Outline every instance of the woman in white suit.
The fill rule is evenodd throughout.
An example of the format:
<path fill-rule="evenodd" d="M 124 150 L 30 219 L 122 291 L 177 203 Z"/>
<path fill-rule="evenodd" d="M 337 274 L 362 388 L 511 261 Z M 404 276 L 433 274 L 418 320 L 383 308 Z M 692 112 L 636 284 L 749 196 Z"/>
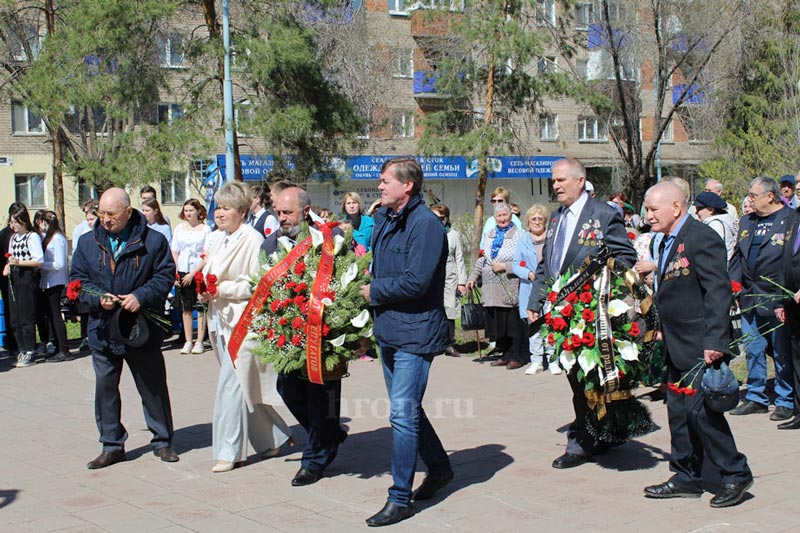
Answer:
<path fill-rule="evenodd" d="M 212 443 L 214 458 L 218 461 L 211 471 L 219 473 L 231 470 L 247 459 L 247 440 L 251 443 L 256 453 L 264 457 L 272 457 L 278 454 L 280 446 L 290 439 L 290 429 L 272 406 L 282 402 L 276 388 L 276 373 L 250 352 L 252 345 L 248 340 L 241 345 L 234 368 L 227 347 L 227 343 L 251 296 L 250 277 L 258 271 L 260 248 L 263 238 L 256 230 L 244 222 L 250 205 L 250 193 L 247 187 L 237 182 L 225 184 L 215 195 L 216 207 L 215 218 L 225 236 L 215 241 L 203 271 L 204 276 L 211 274 L 217 277 L 217 294 L 203 293 L 198 300 L 208 304 L 209 332 L 212 346 L 220 364 L 220 370 L 214 406 Z"/>

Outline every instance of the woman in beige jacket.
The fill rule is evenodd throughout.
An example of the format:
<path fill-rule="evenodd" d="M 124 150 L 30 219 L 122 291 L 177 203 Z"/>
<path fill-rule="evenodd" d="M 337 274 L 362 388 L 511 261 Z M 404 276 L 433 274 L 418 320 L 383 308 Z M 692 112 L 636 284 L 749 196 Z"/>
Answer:
<path fill-rule="evenodd" d="M 220 370 L 214 406 L 212 443 L 214 458 L 218 461 L 211 471 L 216 472 L 227 472 L 247 459 L 247 440 L 262 457 L 272 457 L 278 454 L 280 446 L 290 438 L 290 429 L 272 406 L 282 402 L 276 388 L 276 373 L 251 353 L 252 341 L 245 341 L 239 350 L 234 368 L 227 349 L 227 343 L 251 296 L 250 277 L 259 270 L 260 246 L 263 240 L 260 234 L 244 221 L 250 204 L 249 190 L 239 182 L 225 184 L 215 195 L 218 213 L 214 216 L 225 236 L 215 241 L 203 271 L 204 276 L 211 274 L 217 277 L 217 288 L 215 296 L 207 292 L 200 296 L 200 301 L 208 304 L 209 334 L 213 349 L 220 363 Z"/>

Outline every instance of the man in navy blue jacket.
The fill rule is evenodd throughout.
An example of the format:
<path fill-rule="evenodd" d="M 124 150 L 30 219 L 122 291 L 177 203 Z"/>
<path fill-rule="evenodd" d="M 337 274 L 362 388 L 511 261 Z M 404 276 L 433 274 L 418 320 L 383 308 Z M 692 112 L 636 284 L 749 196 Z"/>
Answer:
<path fill-rule="evenodd" d="M 163 309 L 166 297 L 174 283 L 175 265 L 167 242 L 160 233 L 149 230 L 144 216 L 132 208 L 128 194 L 120 188 L 111 188 L 104 193 L 99 201 L 98 220 L 91 234 L 81 239 L 74 254 L 70 279 L 81 281 L 80 300 L 89 306 L 88 340 L 96 377 L 95 414 L 103 450 L 99 456 L 87 464 L 88 469 L 102 468 L 126 460 L 124 445 L 128 435 L 121 421 L 121 403 L 119 384 L 123 362 L 127 362 L 142 400 L 146 423 L 153 435 L 151 442 L 156 456 L 167 462 L 179 461 L 172 447 L 173 425 L 163 354 L 160 347 L 163 335 L 158 326 L 148 323 L 148 337 L 144 345 L 135 348 L 125 344 L 113 325 L 113 317 L 120 307 L 131 314 L 146 308 L 157 312 Z"/>
<path fill-rule="evenodd" d="M 422 202 L 420 194 L 424 176 L 419 163 L 412 158 L 397 158 L 385 161 L 381 170 L 379 187 L 382 207 L 376 212 L 372 243 L 373 256 L 371 284 L 362 287 L 362 293 L 372 306 L 374 318 L 374 334 L 379 344 L 385 380 L 390 402 L 390 419 L 393 437 L 392 469 L 393 483 L 389 490 L 388 500 L 383 509 L 366 521 L 368 526 L 382 526 L 396 523 L 415 514 L 410 501 L 427 499 L 452 480 L 453 474 L 448 456 L 421 406 L 433 357 L 443 352 L 448 345 L 449 339 L 443 300 L 447 246 L 446 236 L 441 222 Z M 428 474 L 419 488 L 411 493 L 418 451 L 428 470 Z"/>

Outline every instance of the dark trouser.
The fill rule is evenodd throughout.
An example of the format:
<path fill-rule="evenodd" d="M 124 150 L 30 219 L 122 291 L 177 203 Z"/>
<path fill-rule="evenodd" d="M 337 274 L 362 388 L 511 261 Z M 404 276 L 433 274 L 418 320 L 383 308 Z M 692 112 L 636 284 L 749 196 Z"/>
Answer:
<path fill-rule="evenodd" d="M 790 334 L 791 360 L 793 364 L 793 388 L 794 392 L 793 401 L 793 411 L 795 416 L 800 416 L 800 306 L 793 303 L 785 305 L 786 317 L 786 327 L 788 327 Z"/>
<path fill-rule="evenodd" d="M 36 328 L 38 331 L 40 342 L 45 346 L 48 342 L 52 342 L 55 338 L 53 327 L 49 315 L 49 304 L 45 290 L 38 288 L 35 295 L 36 301 Z"/>
<path fill-rule="evenodd" d="M 455 339 L 455 320 L 447 319 L 448 337 L 448 345 L 452 347 Z"/>
<path fill-rule="evenodd" d="M 586 416 L 589 410 L 585 394 L 585 385 L 577 377 L 577 373 L 580 368 L 576 363 L 567 374 L 568 380 L 573 393 L 572 402 L 575 415 L 575 420 L 572 422 L 568 431 L 568 442 L 566 452 L 575 455 L 590 457 L 592 456 L 594 445 L 594 439 L 587 430 L 586 423 Z"/>
<path fill-rule="evenodd" d="M 123 354 L 109 354 L 92 351 L 92 359 L 96 377 L 95 400 L 95 416 L 104 451 L 122 450 L 128 435 L 121 421 L 121 400 L 119 385 L 123 365 L 123 361 L 127 363 L 133 377 L 142 402 L 146 425 L 153 435 L 151 442 L 155 448 L 170 446 L 173 438 L 173 423 L 169 396 L 166 379 L 166 371 L 163 354 L 157 346 L 147 345 L 140 350 L 129 349 Z"/>
<path fill-rule="evenodd" d="M 34 268 L 16 266 L 11 268 L 11 291 L 13 291 L 12 303 L 13 307 L 12 317 L 12 328 L 21 352 L 33 352 L 35 347 L 36 293 L 38 289 L 38 274 Z"/>
<path fill-rule="evenodd" d="M 706 407 L 702 387 L 696 387 L 697 393 L 692 396 L 676 393 L 671 390 L 667 390 L 667 406 L 671 440 L 670 469 L 674 474 L 671 481 L 680 487 L 696 491 L 702 491 L 702 469 L 704 457 L 708 457 L 709 461 L 719 469 L 722 483 L 742 483 L 752 479 L 752 474 L 748 466 L 746 457 L 738 451 L 728 423 L 723 414 Z M 681 372 L 671 367 L 668 378 L 670 382 L 679 381 Z M 702 383 L 702 369 L 695 382 Z"/>
<path fill-rule="evenodd" d="M 277 388 L 288 409 L 308 434 L 308 440 L 303 452 L 301 466 L 320 472 L 332 461 L 338 450 L 339 444 L 348 436 L 340 424 L 341 380 L 326 381 L 322 386 L 300 378 L 299 370 L 278 375 Z"/>
<path fill-rule="evenodd" d="M 61 296 L 64 289 L 63 284 L 46 289 L 40 289 L 40 292 L 43 296 L 43 306 L 38 310 L 46 316 L 56 344 L 57 352 L 64 353 L 68 353 L 67 334 L 66 329 L 61 312 Z M 41 334 L 40 329 L 40 336 L 45 343 L 45 338 Z"/>
<path fill-rule="evenodd" d="M 8 278 L 4 276 L 0 276 L 0 295 L 2 296 L 3 304 L 3 310 L 5 329 L 5 337 L 4 346 L 12 355 L 18 348 L 16 339 L 13 333 L 12 322 L 13 305 L 12 304 L 10 295 Z"/>

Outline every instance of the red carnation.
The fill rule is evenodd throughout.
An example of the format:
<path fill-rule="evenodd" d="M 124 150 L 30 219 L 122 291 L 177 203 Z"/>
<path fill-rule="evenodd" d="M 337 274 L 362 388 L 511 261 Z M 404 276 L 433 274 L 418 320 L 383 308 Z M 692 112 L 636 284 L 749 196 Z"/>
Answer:
<path fill-rule="evenodd" d="M 484 257 L 484 251 L 483 249 L 479 249 L 478 254 L 479 259 L 480 257 Z"/>
<path fill-rule="evenodd" d="M 329 334 L 330 330 L 330 328 L 327 324 L 323 324 L 321 330 L 322 336 L 325 337 Z"/>
<path fill-rule="evenodd" d="M 276 300 L 275 300 L 270 303 L 270 310 L 274 313 L 276 313 L 280 308 L 280 301 Z"/>
<path fill-rule="evenodd" d="M 736 281 L 732 280 L 731 281 L 731 289 L 734 294 L 737 294 L 742 291 L 742 284 Z"/>
<path fill-rule="evenodd" d="M 587 346 L 593 346 L 595 343 L 595 336 L 590 332 L 584 332 L 582 339 L 582 343 Z"/>
<path fill-rule="evenodd" d="M 175 279 L 178 281 L 180 281 L 180 276 L 178 272 L 176 271 L 175 275 Z M 10 255 L 11 254 L 6 254 L 6 257 L 9 257 Z"/>
<path fill-rule="evenodd" d="M 272 229 L 270 228 L 265 228 L 264 233 L 265 236 L 269 236 L 272 232 Z"/>
<path fill-rule="evenodd" d="M 595 316 L 594 312 L 590 309 L 583 309 L 581 317 L 582 316 L 583 320 L 587 322 L 591 322 L 595 320 Z"/>
<path fill-rule="evenodd" d="M 13 255 L 12 254 L 8 252 L 4 254 L 4 257 L 8 259 L 9 258 Z"/>
<path fill-rule="evenodd" d="M 267 333 L 267 338 L 270 340 L 274 339 L 275 333 L 274 329 L 269 329 Z"/>
<path fill-rule="evenodd" d="M 553 333 L 550 333 L 547 338 L 547 343 L 552 346 L 553 345 L 555 345 L 555 337 Z"/>
<path fill-rule="evenodd" d="M 571 351 L 572 349 L 572 348 L 568 340 L 565 339 L 562 343 L 562 349 L 566 351 Z"/>
<path fill-rule="evenodd" d="M 293 269 L 295 274 L 299 276 L 302 276 L 306 268 L 306 265 L 302 260 L 295 265 L 294 269 Z"/>
<path fill-rule="evenodd" d="M 295 293 L 299 293 L 304 292 L 307 290 L 308 286 L 306 283 L 302 282 L 296 285 L 293 289 Z"/>
<path fill-rule="evenodd" d="M 547 297 L 547 300 L 554 303 L 555 302 L 556 302 L 558 295 L 556 292 L 553 291 L 549 293 Z"/>
<path fill-rule="evenodd" d="M 207 292 L 207 290 L 203 275 L 201 272 L 197 272 L 194 276 L 195 289 L 198 294 L 201 294 Z"/>
<path fill-rule="evenodd" d="M 679 394 L 681 393 L 681 389 L 677 384 L 673 383 L 669 383 L 668 386 L 669 390 L 677 394 Z"/>
<path fill-rule="evenodd" d="M 561 309 L 561 315 L 568 318 L 572 316 L 574 312 L 574 307 L 570 304 L 568 304 Z"/>
<path fill-rule="evenodd" d="M 296 306 L 300 307 L 307 301 L 305 296 L 301 294 L 294 297 L 293 301 Z"/>
<path fill-rule="evenodd" d="M 576 293 L 574 292 L 570 292 L 565 299 L 569 304 L 574 304 L 578 302 L 578 297 Z"/>
<path fill-rule="evenodd" d="M 294 281 L 290 281 L 286 283 L 286 288 L 288 289 L 292 289 L 298 284 Z"/>
<path fill-rule="evenodd" d="M 572 335 L 570 339 L 570 343 L 573 347 L 577 348 L 578 347 L 582 344 L 583 340 L 584 339 L 580 336 L 576 335 Z"/>
<path fill-rule="evenodd" d="M 628 238 L 632 241 L 636 239 L 636 234 L 633 232 L 628 232 L 627 234 Z"/>
<path fill-rule="evenodd" d="M 525 261 L 523 260 L 519 262 L 519 266 L 523 268 L 525 268 L 527 265 Z"/>
<path fill-rule="evenodd" d="M 292 328 L 296 330 L 298 330 L 302 329 L 304 325 L 304 320 L 300 317 L 295 317 L 292 322 Z"/>
<path fill-rule="evenodd" d="M 592 302 L 594 298 L 591 292 L 586 291 L 580 294 L 580 298 L 581 302 L 587 305 L 591 303 Z"/>
<path fill-rule="evenodd" d="M 558 317 L 553 319 L 553 329 L 557 331 L 560 331 L 565 329 L 567 325 L 566 321 L 562 318 Z"/>
<path fill-rule="evenodd" d="M 630 335 L 634 337 L 638 337 L 639 336 L 641 332 L 638 323 L 634 322 L 632 324 L 631 322 L 630 332 L 629 330 Z"/>
<path fill-rule="evenodd" d="M 278 338 L 277 342 L 277 346 L 280 348 L 282 348 L 286 343 L 286 339 L 285 335 L 280 335 Z"/>
<path fill-rule="evenodd" d="M 298 334 L 296 334 L 291 337 L 291 341 L 293 345 L 298 346 L 298 347 L 302 345 L 302 335 Z"/>
<path fill-rule="evenodd" d="M 545 324 L 550 325 L 551 325 L 553 321 L 551 312 L 549 312 L 544 315 L 545 323 Z"/>
<path fill-rule="evenodd" d="M 201 253 L 200 255 L 199 253 L 199 257 L 202 259 L 205 259 L 206 258 L 206 254 L 205 253 Z"/>
<path fill-rule="evenodd" d="M 697 392 L 698 391 L 690 386 L 689 387 L 683 388 L 682 393 L 689 396 L 694 396 Z"/>
<path fill-rule="evenodd" d="M 81 280 L 74 280 L 67 285 L 66 293 L 67 297 L 71 302 L 77 300 L 81 291 Z"/>
<path fill-rule="evenodd" d="M 288 323 L 288 318 L 285 317 L 281 317 L 278 322 L 280 326 L 286 326 Z"/>
<path fill-rule="evenodd" d="M 206 279 L 207 284 L 212 285 L 216 285 L 218 281 L 218 279 L 216 275 L 212 274 L 207 274 Z"/>
<path fill-rule="evenodd" d="M 582 290 L 585 292 L 587 292 L 591 291 L 591 285 L 588 283 L 587 283 L 583 286 Z"/>
<path fill-rule="evenodd" d="M 287 298 L 282 301 L 281 301 L 280 305 L 281 309 L 284 309 L 288 307 L 293 301 L 293 299 L 291 298 Z"/>
<path fill-rule="evenodd" d="M 309 302 L 305 301 L 297 307 L 301 308 L 300 309 L 301 315 L 302 313 L 305 317 L 308 313 L 309 307 Z"/>

